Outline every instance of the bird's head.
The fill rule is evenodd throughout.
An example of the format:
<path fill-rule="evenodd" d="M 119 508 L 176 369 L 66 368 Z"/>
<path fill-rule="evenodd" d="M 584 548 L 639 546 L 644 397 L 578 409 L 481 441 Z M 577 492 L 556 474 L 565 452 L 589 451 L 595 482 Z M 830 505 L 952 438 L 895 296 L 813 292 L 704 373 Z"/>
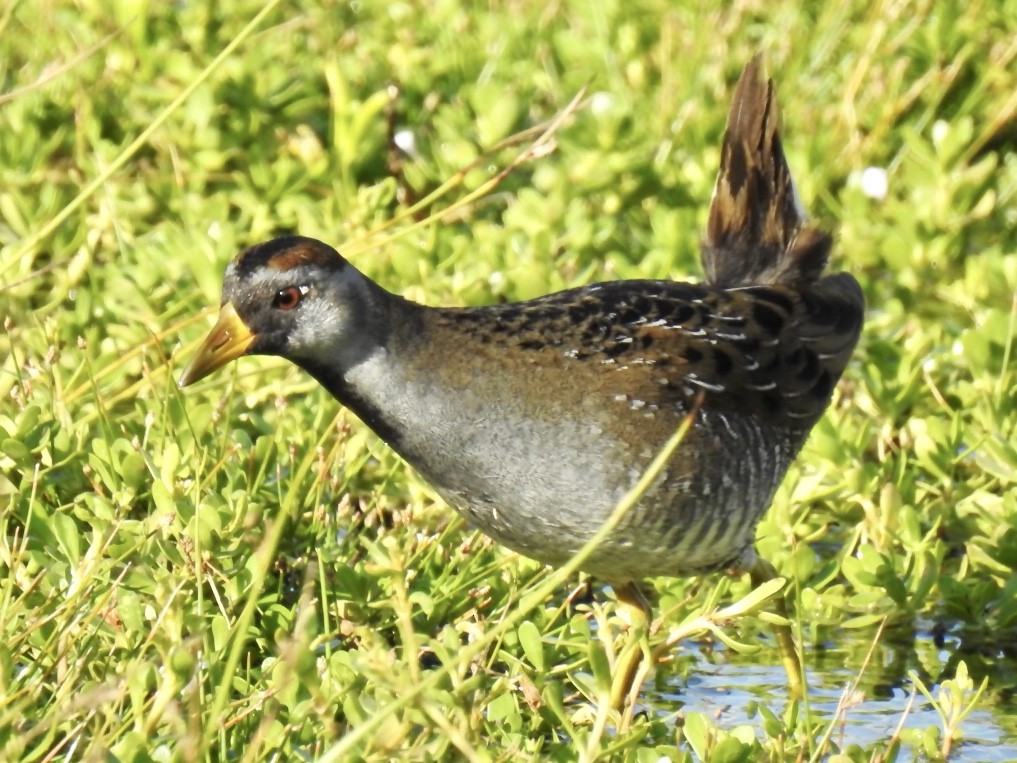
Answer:
<path fill-rule="evenodd" d="M 306 237 L 287 236 L 254 246 L 240 253 L 228 266 L 225 275 L 219 320 L 201 345 L 179 380 L 181 388 L 194 383 L 243 355 L 257 354 L 282 356 L 300 365 L 329 365 L 339 369 L 355 360 L 377 336 L 369 336 L 377 311 L 373 309 L 370 282 L 328 245 Z"/>

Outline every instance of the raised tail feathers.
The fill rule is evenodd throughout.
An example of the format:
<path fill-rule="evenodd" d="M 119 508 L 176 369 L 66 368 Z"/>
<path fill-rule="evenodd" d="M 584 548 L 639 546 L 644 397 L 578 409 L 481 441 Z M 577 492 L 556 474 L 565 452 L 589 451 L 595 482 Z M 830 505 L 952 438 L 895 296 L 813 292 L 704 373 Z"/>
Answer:
<path fill-rule="evenodd" d="M 767 76 L 760 56 L 756 55 L 744 69 L 736 86 L 723 143 L 720 167 L 712 201 L 703 249 L 703 264 L 710 284 L 727 288 L 752 285 L 808 283 L 818 280 L 826 264 L 832 241 L 830 235 L 817 228 L 806 225 L 806 217 L 782 149 L 778 123 L 779 117 L 773 83 Z"/>

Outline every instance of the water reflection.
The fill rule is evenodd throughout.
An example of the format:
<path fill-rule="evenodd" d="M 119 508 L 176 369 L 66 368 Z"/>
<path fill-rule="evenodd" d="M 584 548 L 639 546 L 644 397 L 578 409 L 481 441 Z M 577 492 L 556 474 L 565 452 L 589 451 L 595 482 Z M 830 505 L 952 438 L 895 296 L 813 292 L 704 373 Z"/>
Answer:
<path fill-rule="evenodd" d="M 909 675 L 912 670 L 936 697 L 940 682 L 954 676 L 958 662 L 964 659 L 976 688 L 988 674 L 990 685 L 976 707 L 961 724 L 962 740 L 952 749 L 951 760 L 997 762 L 1014 760 L 1017 755 L 1017 714 L 1013 699 L 1015 664 L 1011 651 L 964 636 L 954 636 L 930 623 L 919 621 L 885 630 L 877 646 L 871 647 L 877 629 L 839 630 L 821 644 L 806 650 L 810 709 L 816 721 L 829 722 L 838 717 L 838 708 L 846 702 L 830 740 L 840 749 L 852 744 L 867 748 L 888 742 L 899 728 L 922 730 L 941 727 L 941 720 L 935 708 L 914 687 Z M 729 729 L 742 725 L 761 728 L 759 716 L 750 717 L 753 702 L 763 702 L 772 710 L 781 711 L 780 699 L 786 695 L 786 676 L 774 654 L 738 655 L 720 646 L 685 643 L 679 662 L 687 667 L 680 675 L 660 676 L 655 687 L 647 684 L 641 699 L 661 712 L 701 712 L 713 717 L 720 728 Z M 871 649 L 868 664 L 859 680 L 859 674 Z"/>

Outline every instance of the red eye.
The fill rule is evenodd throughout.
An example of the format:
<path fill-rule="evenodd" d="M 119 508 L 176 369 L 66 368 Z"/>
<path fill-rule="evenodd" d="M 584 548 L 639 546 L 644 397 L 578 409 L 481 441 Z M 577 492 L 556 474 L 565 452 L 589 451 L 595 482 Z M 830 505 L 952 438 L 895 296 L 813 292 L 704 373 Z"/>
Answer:
<path fill-rule="evenodd" d="M 307 287 L 290 286 L 277 292 L 273 300 L 273 307 L 282 310 L 290 310 L 298 306 L 307 291 Z"/>

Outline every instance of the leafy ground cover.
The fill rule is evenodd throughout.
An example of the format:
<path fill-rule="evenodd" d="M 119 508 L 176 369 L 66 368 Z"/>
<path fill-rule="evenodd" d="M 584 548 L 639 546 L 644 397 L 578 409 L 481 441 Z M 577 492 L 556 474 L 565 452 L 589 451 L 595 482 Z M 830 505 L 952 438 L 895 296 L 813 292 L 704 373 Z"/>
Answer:
<path fill-rule="evenodd" d="M 1007 759 L 1016 745 L 1017 627 L 1017 360 L 1017 4 L 1004 2 L 756 3 L 580 2 L 428 3 L 81 3 L 4 3 L 0 16 L 0 755 L 4 760 L 441 759 L 796 760 Z M 250 358 L 185 395 L 173 381 L 211 321 L 224 265 L 240 246 L 290 230 L 332 241 L 363 271 L 392 290 L 431 304 L 486 304 L 614 277 L 699 278 L 698 243 L 710 195 L 731 85 L 743 64 L 759 49 L 778 83 L 789 158 L 810 211 L 838 232 L 836 263 L 862 280 L 870 307 L 864 339 L 835 400 L 758 530 L 758 548 L 788 578 L 811 685 L 803 702 L 788 702 L 759 602 L 744 579 L 654 580 L 662 626 L 653 640 L 675 639 L 633 713 L 609 713 L 604 697 L 627 634 L 608 591 L 512 555 L 465 526 L 385 446 L 306 378 L 280 362 Z M 584 87 L 588 95 L 536 150 L 527 149 Z M 873 706 L 891 721 L 874 732 Z"/>

